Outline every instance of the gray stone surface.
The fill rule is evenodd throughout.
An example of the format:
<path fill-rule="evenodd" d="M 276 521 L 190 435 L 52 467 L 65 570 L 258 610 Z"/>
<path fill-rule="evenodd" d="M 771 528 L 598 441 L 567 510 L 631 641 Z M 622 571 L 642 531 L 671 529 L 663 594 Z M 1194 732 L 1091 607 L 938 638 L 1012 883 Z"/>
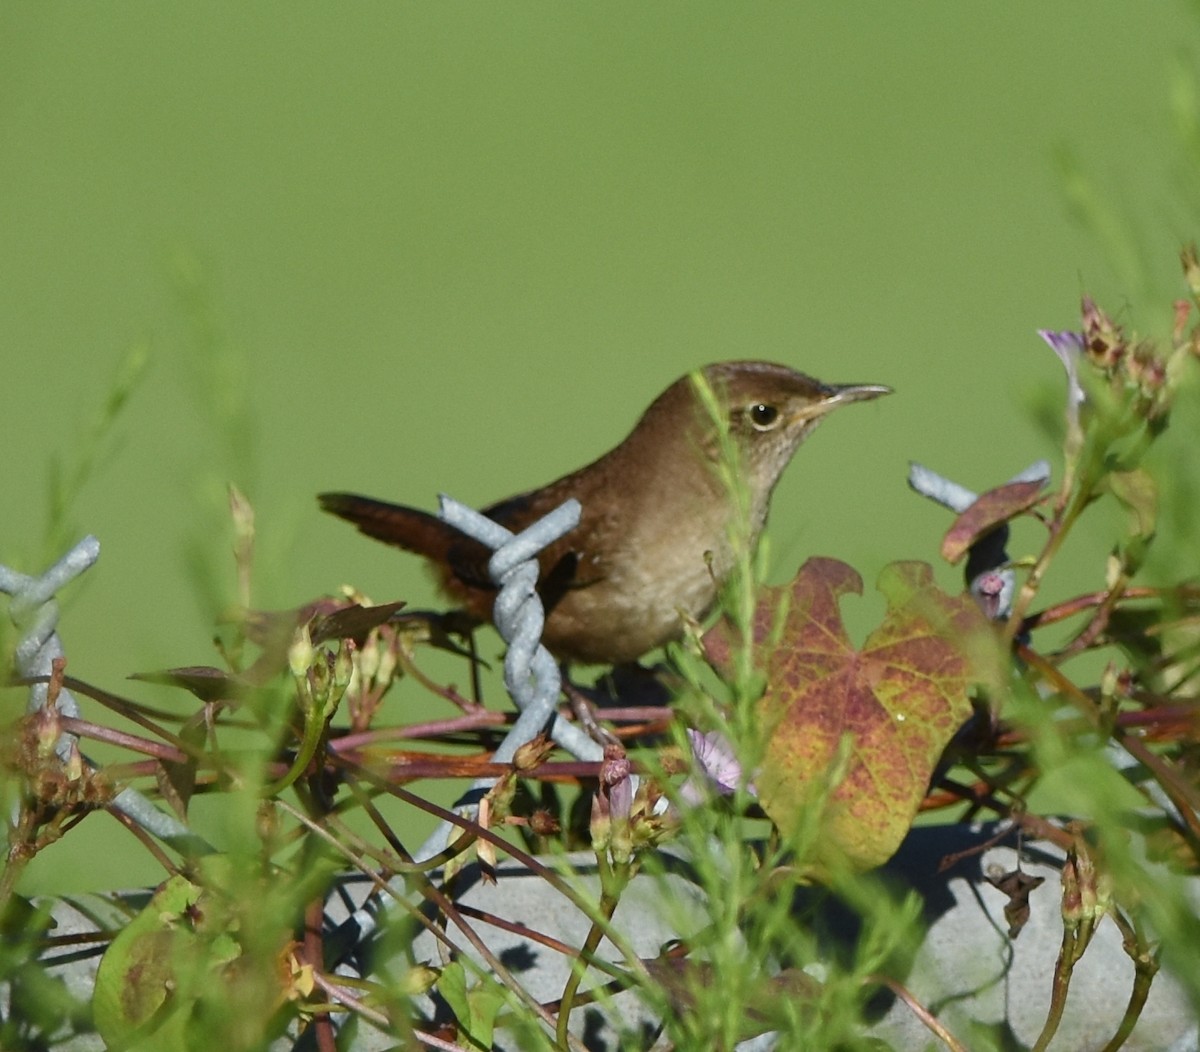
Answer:
<path fill-rule="evenodd" d="M 929 828 L 915 830 L 888 869 L 899 885 L 916 888 L 924 900 L 927 933 L 906 976 L 897 977 L 969 1048 L 1013 1050 L 1031 1048 L 1046 1016 L 1052 973 L 1061 942 L 1060 887 L 1055 859 L 1039 850 L 1026 851 L 1021 869 L 1046 880 L 1030 894 L 1030 918 L 1016 940 L 1009 940 L 1003 910 L 1008 899 L 985 879 L 986 874 L 1014 869 L 1017 854 L 1008 847 L 993 847 L 962 862 L 945 875 L 936 871 L 941 857 L 987 839 L 993 829 Z M 1075 972 L 1065 1015 L 1051 1052 L 1098 1052 L 1112 1036 L 1128 1001 L 1134 971 L 1114 922 L 1105 918 Z M 460 901 L 579 945 L 588 922 L 568 901 L 518 865 L 501 864 L 495 885 L 464 875 Z M 615 920 L 640 956 L 655 956 L 665 942 L 693 931 L 705 917 L 701 893 L 680 867 L 681 873 L 664 880 L 640 876 L 623 897 Z M 1139 1025 L 1124 1048 L 1133 1052 L 1193 1052 L 1199 1048 L 1196 1017 L 1183 985 L 1164 969 L 1156 978 Z M 632 995 L 622 994 L 606 1004 L 581 1007 L 572 1021 L 587 1047 L 598 1052 L 650 1048 L 655 1022 Z M 540 1001 L 560 996 L 569 966 L 561 954 L 475 920 L 471 922 L 490 947 Z M 56 902 L 57 934 L 112 926 L 145 901 L 145 893 L 117 897 L 89 896 Z M 376 976 L 405 969 L 410 962 L 442 963 L 445 953 L 428 933 L 410 939 L 402 934 L 379 941 L 366 966 Z M 942 1047 L 899 1001 L 883 1006 L 868 1031 L 896 1050 L 922 1050 Z M 53 968 L 81 996 L 86 996 L 95 975 L 96 955 L 61 955 Z M 823 938 L 830 954 L 855 935 L 853 916 L 822 906 Z M 368 891 L 366 881 L 347 877 L 330 903 L 335 923 Z M 362 1027 L 355 1031 L 352 1047 L 367 1052 L 395 1047 L 396 1038 Z M 95 1035 L 77 1034 L 59 1047 L 72 1052 L 104 1048 Z M 595 894 L 596 882 L 587 859 L 579 859 L 578 880 Z M 426 998 L 420 1008 L 434 1019 L 439 1006 Z M 603 943 L 600 954 L 619 962 L 617 950 Z M 497 1049 L 519 1048 L 517 1040 L 498 1040 Z M 771 1047 L 761 1040 L 745 1049 Z M 459 946 L 466 941 L 450 929 Z"/>
<path fill-rule="evenodd" d="M 1061 884 L 1055 858 L 1041 845 L 1025 853 L 1019 866 L 1024 873 L 1045 880 L 1029 894 L 1030 917 L 1015 940 L 1009 938 L 1004 908 L 1009 899 L 985 878 L 1014 870 L 1019 862 L 1015 849 L 995 846 L 940 876 L 936 871 L 939 859 L 981 838 L 955 828 L 915 830 L 889 867 L 923 893 L 929 927 L 904 984 L 968 1047 L 1030 1048 L 1040 1034 L 1050 1003 L 1050 981 L 1062 943 Z M 1073 974 L 1065 1014 L 1050 1049 L 1059 1052 L 1088 1052 L 1104 1048 L 1125 1012 L 1133 982 L 1134 965 L 1123 949 L 1121 933 L 1111 918 L 1104 918 Z M 1184 987 L 1165 969 L 1157 974 L 1137 1027 L 1123 1048 L 1129 1052 L 1197 1049 L 1196 1018 Z M 899 1050 L 928 1047 L 928 1033 L 906 1006 L 896 1002 L 871 1030 Z M 1196 882 L 1192 881 L 1193 902 L 1199 902 Z"/>

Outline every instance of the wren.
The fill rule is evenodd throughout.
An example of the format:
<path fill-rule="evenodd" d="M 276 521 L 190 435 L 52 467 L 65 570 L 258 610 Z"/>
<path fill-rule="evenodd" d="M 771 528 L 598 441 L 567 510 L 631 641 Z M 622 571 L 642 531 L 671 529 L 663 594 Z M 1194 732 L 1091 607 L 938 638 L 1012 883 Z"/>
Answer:
<path fill-rule="evenodd" d="M 709 365 L 698 372 L 714 398 L 703 398 L 694 373 L 680 378 L 655 399 L 626 438 L 602 457 L 555 481 L 491 505 L 482 512 L 515 533 L 573 496 L 582 504 L 582 519 L 575 529 L 540 554 L 539 592 L 547 610 L 542 642 L 560 660 L 592 664 L 628 663 L 680 635 L 685 616 L 699 620 L 709 613 L 735 563 L 735 543 L 755 545 L 766 521 L 771 494 L 795 451 L 832 409 L 890 394 L 890 387 L 873 384 L 825 384 L 783 365 L 756 361 L 734 361 Z M 489 620 L 496 589 L 487 575 L 488 550 L 428 512 L 348 493 L 322 493 L 320 507 L 356 525 L 362 533 L 424 557 L 435 569 L 444 592 L 477 621 Z M 738 484 L 721 475 L 722 462 L 736 467 Z"/>

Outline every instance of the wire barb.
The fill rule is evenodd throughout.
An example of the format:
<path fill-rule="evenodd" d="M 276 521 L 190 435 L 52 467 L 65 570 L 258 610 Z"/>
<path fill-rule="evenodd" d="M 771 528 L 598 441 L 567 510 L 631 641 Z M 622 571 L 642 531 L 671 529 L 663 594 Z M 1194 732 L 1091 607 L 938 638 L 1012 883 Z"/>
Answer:
<path fill-rule="evenodd" d="M 974 543 L 966 569 L 966 581 L 969 591 L 989 618 L 998 621 L 1006 619 L 1011 613 L 1016 581 L 1015 573 L 1008 565 L 1009 559 L 1006 549 L 1009 531 L 1005 523 Z M 910 462 L 908 482 L 911 489 L 960 516 L 979 499 L 979 494 L 916 462 Z M 1008 483 L 1036 481 L 1043 482 L 1050 478 L 1050 464 L 1040 459 L 1011 478 Z"/>
<path fill-rule="evenodd" d="M 100 555 L 100 542 L 90 535 L 80 541 L 40 576 L 32 577 L 0 564 L 0 593 L 10 595 L 9 616 L 21 635 L 14 653 L 15 670 L 20 677 L 28 679 L 48 679 L 52 674 L 55 660 L 65 658 L 65 651 L 57 629 L 59 614 L 56 593 L 92 566 Z M 127 787 L 115 796 L 110 805 L 152 835 L 180 850 L 193 854 L 211 853 L 214 849 L 174 817 L 160 810 L 144 794 Z M 63 716 L 77 719 L 80 715 L 80 707 L 72 692 L 64 686 L 57 695 L 56 707 Z M 30 684 L 28 712 L 46 707 L 49 689 L 48 681 Z M 77 736 L 63 732 L 55 744 L 55 754 L 66 764 L 77 746 Z"/>
<path fill-rule="evenodd" d="M 439 499 L 441 519 L 493 551 L 488 570 L 499 591 L 492 610 L 496 628 L 508 645 L 504 668 L 505 686 L 521 714 L 493 755 L 493 763 L 507 763 L 513 759 L 518 749 L 550 725 L 550 737 L 579 760 L 599 762 L 603 755 L 602 747 L 573 724 L 553 719 L 561 686 L 561 675 L 556 662 L 540 641 L 546 615 L 536 588 L 538 573 L 537 554 L 578 526 L 582 510 L 579 501 L 571 498 L 517 535 L 461 503 L 443 495 Z M 431 857 L 445 847 L 452 827 L 445 824 L 436 830 L 416 854 L 418 861 Z M 459 806 L 473 811 L 478 801 L 494 783 L 494 779 L 481 779 L 459 800 Z"/>
<path fill-rule="evenodd" d="M 522 715 L 494 755 L 494 762 L 509 762 L 519 748 L 542 730 L 552 717 L 561 687 L 561 677 L 557 664 L 540 641 L 546 615 L 536 588 L 538 573 L 537 554 L 577 526 L 582 510 L 578 501 L 571 498 L 517 535 L 445 495 L 440 498 L 440 513 L 443 520 L 494 551 L 488 570 L 499 591 L 492 614 L 498 631 L 509 647 L 505 659 L 505 685 Z M 554 740 L 578 759 L 598 762 L 602 757 L 601 747 L 573 725 L 555 722 L 550 731 Z"/>

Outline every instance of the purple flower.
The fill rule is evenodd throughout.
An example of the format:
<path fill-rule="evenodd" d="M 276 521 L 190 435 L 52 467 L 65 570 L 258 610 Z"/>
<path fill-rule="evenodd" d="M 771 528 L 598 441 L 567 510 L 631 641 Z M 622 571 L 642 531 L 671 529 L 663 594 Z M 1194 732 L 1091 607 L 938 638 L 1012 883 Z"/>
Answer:
<path fill-rule="evenodd" d="M 621 850 L 627 846 L 633 799 L 632 766 L 622 746 L 612 744 L 605 746 L 599 773 L 597 789 L 592 799 L 590 830 L 593 846 L 596 851 L 608 850 L 615 839 L 622 845 Z"/>
<path fill-rule="evenodd" d="M 1066 331 L 1037 330 L 1039 334 L 1054 351 L 1062 363 L 1068 375 L 1068 391 L 1067 420 L 1069 429 L 1074 432 L 1079 428 L 1079 408 L 1085 400 L 1085 395 L 1078 377 L 1078 361 L 1085 348 L 1084 336 L 1078 332 Z"/>
<path fill-rule="evenodd" d="M 719 794 L 725 796 L 732 795 L 743 782 L 742 768 L 731 745 L 723 735 L 716 731 L 703 734 L 688 727 L 686 731 L 696 764 L 709 786 Z M 681 795 L 688 803 L 695 804 L 703 801 L 705 794 L 690 778 L 681 788 Z M 758 795 L 752 782 L 744 785 L 745 790 L 752 795 Z"/>
<path fill-rule="evenodd" d="M 600 767 L 598 793 L 602 810 L 611 818 L 627 822 L 631 816 L 633 805 L 633 791 L 632 766 L 622 745 L 605 745 L 603 760 Z"/>

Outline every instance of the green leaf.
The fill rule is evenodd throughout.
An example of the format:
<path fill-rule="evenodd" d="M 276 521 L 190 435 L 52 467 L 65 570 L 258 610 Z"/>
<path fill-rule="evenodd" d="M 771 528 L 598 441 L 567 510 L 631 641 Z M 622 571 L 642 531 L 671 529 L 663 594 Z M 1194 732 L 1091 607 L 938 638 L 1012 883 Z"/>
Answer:
<path fill-rule="evenodd" d="M 203 887 L 180 875 L 163 882 L 144 909 L 113 939 L 98 968 L 93 1001 L 94 1020 L 97 1031 L 109 1045 L 129 1049 L 151 1049 L 172 1052 L 192 1047 L 187 1038 L 188 1021 L 196 1004 L 225 966 L 240 956 L 240 948 L 235 938 L 223 930 L 218 916 L 206 919 L 206 898 L 212 898 Z M 201 864 L 206 879 L 220 881 L 228 869 L 228 860 L 214 855 Z"/>
<path fill-rule="evenodd" d="M 1108 476 L 1108 484 L 1114 496 L 1130 512 L 1129 527 L 1131 537 L 1148 540 L 1156 530 L 1158 499 L 1158 488 L 1154 479 L 1146 470 L 1138 468 L 1129 471 L 1111 472 Z"/>
<path fill-rule="evenodd" d="M 483 1048 L 492 1048 L 495 1022 L 505 1003 L 506 997 L 503 987 L 488 975 L 484 975 L 468 994 L 472 1016 L 472 1028 L 469 1036 Z"/>
<path fill-rule="evenodd" d="M 93 1004 L 95 1027 L 107 1044 L 136 1047 L 135 1038 L 155 1040 L 164 1049 L 185 1048 L 177 1042 L 179 1034 L 173 1040 L 163 1031 L 173 1012 L 167 1001 L 175 985 L 176 960 L 185 950 L 190 938 L 187 921 L 188 913 L 200 898 L 202 888 L 181 876 L 169 878 L 155 893 L 147 906 L 116 936 L 101 960 L 97 974 Z M 188 1008 L 175 1003 L 174 1012 Z"/>
<path fill-rule="evenodd" d="M 1128 535 L 1123 547 L 1123 561 L 1126 572 L 1134 574 L 1144 560 L 1148 546 L 1156 530 L 1158 501 L 1158 489 L 1154 478 L 1144 469 L 1137 468 L 1132 470 L 1110 472 L 1107 477 L 1108 486 L 1115 497 L 1128 512 Z"/>
<path fill-rule="evenodd" d="M 492 1048 L 495 1021 L 505 1002 L 504 989 L 489 976 L 481 976 L 474 986 L 468 987 L 467 974 L 462 964 L 457 960 L 441 969 L 441 973 L 436 985 L 439 992 L 456 1019 L 460 1033 L 467 1036 L 473 1044 L 481 1048 Z"/>
<path fill-rule="evenodd" d="M 467 981 L 464 967 L 459 961 L 453 961 L 441 969 L 441 974 L 436 985 L 438 991 L 455 1017 L 462 1032 L 469 1033 L 471 1029 L 471 1008 L 467 993 Z"/>

